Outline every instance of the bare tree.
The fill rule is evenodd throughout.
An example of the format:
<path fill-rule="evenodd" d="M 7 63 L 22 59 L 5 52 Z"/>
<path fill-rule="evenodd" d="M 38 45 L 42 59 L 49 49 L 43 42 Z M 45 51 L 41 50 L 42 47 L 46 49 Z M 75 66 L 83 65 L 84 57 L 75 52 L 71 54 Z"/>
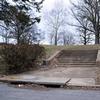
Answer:
<path fill-rule="evenodd" d="M 60 42 L 64 45 L 70 45 L 75 44 L 75 42 L 74 35 L 72 33 L 65 31 L 61 32 L 61 33 L 60 37 L 61 35 Z"/>
<path fill-rule="evenodd" d="M 88 32 L 88 28 L 87 30 L 84 26 L 84 28 L 82 27 L 78 27 L 77 29 L 79 33 L 81 42 L 82 44 L 86 45 L 93 42 L 93 32 L 89 31 Z M 92 28 L 89 26 L 89 21 L 87 20 L 82 19 L 81 22 L 82 23 L 87 27 L 88 27 Z"/>
<path fill-rule="evenodd" d="M 99 34 L 100 32 L 100 1 L 98 0 L 82 0 L 77 3 L 79 4 L 76 4 L 72 3 L 74 7 L 74 10 L 72 10 L 73 15 L 76 20 L 77 20 L 79 24 L 78 25 L 74 25 L 74 26 L 84 29 L 85 31 L 89 31 L 86 33 L 91 32 L 89 33 L 94 33 L 95 37 L 95 44 L 99 44 L 100 42 L 99 38 L 100 38 Z M 87 20 L 89 24 L 87 25 L 85 25 L 87 24 L 82 22 L 85 20 Z"/>
<path fill-rule="evenodd" d="M 47 26 L 47 27 L 49 30 L 48 34 L 49 33 L 50 33 L 50 37 L 51 39 L 49 40 L 54 39 L 54 44 L 57 45 L 59 40 L 59 35 L 60 31 L 64 28 L 63 27 L 66 23 L 65 18 L 66 20 L 67 12 L 66 7 L 65 9 L 61 1 L 59 1 L 55 3 L 54 6 L 54 7 L 51 11 L 47 12 L 46 12 L 45 16 L 46 14 L 45 18 Z"/>
<path fill-rule="evenodd" d="M 49 34 L 50 43 L 52 46 L 53 42 L 54 34 L 52 33 Z"/>
<path fill-rule="evenodd" d="M 82 30 L 81 28 L 80 33 L 81 31 L 80 35 L 80 39 L 82 44 L 86 45 L 92 42 L 93 38 L 92 40 L 92 36 L 90 32 L 86 32 L 88 31 L 85 29 Z"/>

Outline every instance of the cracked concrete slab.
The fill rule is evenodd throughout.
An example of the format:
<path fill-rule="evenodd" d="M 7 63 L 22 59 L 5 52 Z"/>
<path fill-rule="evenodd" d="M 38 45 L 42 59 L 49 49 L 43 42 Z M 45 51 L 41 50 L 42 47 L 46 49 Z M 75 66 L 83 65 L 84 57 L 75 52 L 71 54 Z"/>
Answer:
<path fill-rule="evenodd" d="M 22 81 L 31 82 L 35 83 L 48 84 L 48 83 L 51 84 L 59 84 L 63 85 L 66 84 L 67 81 L 69 81 L 68 84 L 71 85 L 95 85 L 95 78 L 97 77 L 96 74 L 96 70 L 98 70 L 98 68 L 96 67 L 92 68 L 88 67 L 90 68 L 79 68 L 81 67 L 73 68 L 75 67 L 71 68 L 65 68 L 61 67 L 59 68 L 55 68 L 44 71 L 34 71 L 26 73 L 15 75 L 5 77 L 4 76 L 5 80 L 11 79 L 9 80 Z M 71 79 L 70 81 L 68 80 Z"/>
<path fill-rule="evenodd" d="M 80 85 L 84 86 L 95 85 L 95 79 L 91 78 L 72 78 L 68 83 L 67 85 Z"/>

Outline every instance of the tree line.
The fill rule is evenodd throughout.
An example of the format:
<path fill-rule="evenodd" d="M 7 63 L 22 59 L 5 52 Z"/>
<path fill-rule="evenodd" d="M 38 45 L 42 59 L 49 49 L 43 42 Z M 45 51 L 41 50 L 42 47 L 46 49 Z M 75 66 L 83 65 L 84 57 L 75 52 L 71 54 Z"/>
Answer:
<path fill-rule="evenodd" d="M 78 25 L 75 25 L 78 29 L 81 34 L 81 35 L 83 39 L 82 42 L 83 40 L 84 44 L 86 44 L 91 41 L 91 35 L 94 35 L 95 39 L 95 44 L 100 44 L 100 1 L 98 0 L 82 0 L 77 3 L 78 4 L 72 3 L 72 4 L 74 8 L 75 9 L 71 9 L 74 17 L 77 21 L 78 23 Z"/>
<path fill-rule="evenodd" d="M 76 39 L 79 39 L 80 37 L 80 42 L 85 45 L 89 44 L 94 42 L 96 44 L 100 44 L 100 1 L 98 0 L 78 0 L 78 2 L 76 3 L 72 1 L 71 2 L 72 8 L 70 8 L 70 14 L 68 11 L 68 7 L 67 10 L 65 6 L 65 9 L 63 4 L 62 6 L 63 1 L 60 1 L 58 0 L 56 4 L 55 2 L 54 8 L 46 13 L 45 15 L 47 16 L 46 20 L 47 28 L 49 29 L 48 34 L 49 34 L 48 36 L 50 40 L 50 43 L 56 45 L 63 41 L 63 44 L 74 44 Z M 73 34 L 68 31 L 69 30 L 68 25 L 73 26 L 71 27 L 76 27 L 76 32 L 78 32 L 79 33 L 78 37 L 75 37 L 75 34 L 77 34 L 73 32 Z M 71 18 L 74 18 L 75 22 L 74 24 Z M 71 15 L 72 17 L 68 16 Z M 70 22 L 67 21 L 70 20 Z"/>

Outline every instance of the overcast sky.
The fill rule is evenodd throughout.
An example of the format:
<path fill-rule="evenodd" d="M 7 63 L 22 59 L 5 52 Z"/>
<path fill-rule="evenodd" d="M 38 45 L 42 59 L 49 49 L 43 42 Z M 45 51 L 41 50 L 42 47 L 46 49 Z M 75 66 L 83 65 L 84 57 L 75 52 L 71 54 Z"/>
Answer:
<path fill-rule="evenodd" d="M 45 8 L 50 8 L 48 9 L 52 8 L 53 5 L 55 1 L 57 2 L 59 0 L 45 0 L 43 6 Z M 70 0 L 60 0 L 63 2 L 67 5 L 69 6 L 70 4 Z"/>
<path fill-rule="evenodd" d="M 43 4 L 43 8 L 50 8 L 48 9 L 52 8 L 53 5 L 55 1 L 57 2 L 58 1 L 59 1 L 59 0 L 50 0 L 45 0 Z M 79 1 L 77 0 L 60 0 L 60 1 L 65 2 L 64 3 L 65 5 L 69 7 L 71 5 L 70 2 L 70 1 L 75 2 Z"/>
<path fill-rule="evenodd" d="M 43 4 L 42 13 L 42 15 L 45 14 L 45 12 L 47 12 L 53 8 L 55 2 L 62 1 L 60 2 L 64 3 L 64 5 L 68 10 L 72 7 L 71 6 L 70 0 L 49 0 L 45 0 Z M 43 15 L 41 18 L 40 28 L 44 30 L 46 27 L 44 24 L 44 22 Z M 68 30 L 74 34 L 75 30 L 75 27 L 68 27 Z M 46 33 L 46 38 L 43 42 L 43 43 L 47 43 L 48 45 L 48 35 Z M 79 0 L 71 0 L 71 1 L 75 2 Z M 67 18 L 67 17 L 66 16 L 66 18 Z M 71 18 L 71 20 L 72 20 L 72 19 Z"/>

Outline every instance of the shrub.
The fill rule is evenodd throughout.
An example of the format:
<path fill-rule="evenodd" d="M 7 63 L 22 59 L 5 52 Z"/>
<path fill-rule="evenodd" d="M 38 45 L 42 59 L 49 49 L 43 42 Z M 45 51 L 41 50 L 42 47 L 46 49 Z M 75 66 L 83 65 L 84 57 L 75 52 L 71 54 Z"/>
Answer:
<path fill-rule="evenodd" d="M 2 48 L 2 50 L 1 55 L 5 63 L 6 67 L 6 73 L 11 74 L 13 74 L 23 72 L 31 69 L 35 67 L 36 64 L 38 64 L 37 61 L 43 57 L 45 53 L 44 47 L 37 45 L 30 45 L 26 44 L 22 45 L 14 45 L 10 44 L 12 45 L 4 45 Z"/>

